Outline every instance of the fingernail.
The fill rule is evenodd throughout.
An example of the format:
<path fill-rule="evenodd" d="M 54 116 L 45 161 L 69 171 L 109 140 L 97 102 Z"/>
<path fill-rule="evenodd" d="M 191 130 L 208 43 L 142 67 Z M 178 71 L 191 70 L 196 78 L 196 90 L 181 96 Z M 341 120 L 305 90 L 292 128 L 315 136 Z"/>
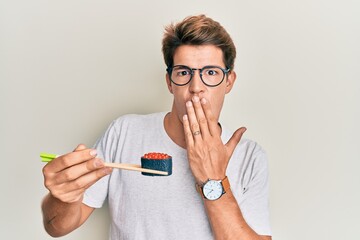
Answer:
<path fill-rule="evenodd" d="M 207 102 L 205 98 L 202 98 L 201 101 L 202 104 L 206 104 L 206 102 Z"/>
<path fill-rule="evenodd" d="M 183 115 L 183 120 L 187 120 L 188 118 L 187 114 Z"/>
<path fill-rule="evenodd" d="M 199 97 L 198 96 L 194 96 L 193 99 L 194 102 L 199 102 Z"/>
<path fill-rule="evenodd" d="M 96 149 L 94 149 L 90 151 L 90 155 L 93 156 L 97 156 L 97 152 Z"/>
<path fill-rule="evenodd" d="M 96 156 L 97 155 L 97 151 L 94 149 L 95 150 L 91 150 L 90 153 L 91 156 Z"/>
<path fill-rule="evenodd" d="M 101 160 L 97 160 L 94 162 L 94 166 L 97 168 L 98 168 L 103 166 L 103 162 Z"/>
<path fill-rule="evenodd" d="M 187 101 L 189 102 L 186 102 L 186 106 L 191 107 L 192 105 L 191 101 Z"/>

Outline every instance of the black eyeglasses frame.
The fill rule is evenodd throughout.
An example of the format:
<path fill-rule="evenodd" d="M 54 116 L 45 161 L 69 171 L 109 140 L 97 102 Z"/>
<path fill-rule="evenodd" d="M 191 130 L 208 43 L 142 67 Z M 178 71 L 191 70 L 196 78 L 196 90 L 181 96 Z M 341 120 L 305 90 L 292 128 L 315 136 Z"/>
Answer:
<path fill-rule="evenodd" d="M 184 86 L 188 84 L 192 79 L 195 73 L 194 71 L 197 70 L 199 70 L 200 78 L 203 83 L 207 86 L 210 87 L 215 87 L 220 85 L 223 81 L 226 75 L 230 72 L 230 68 L 222 68 L 218 66 L 211 65 L 205 66 L 202 68 L 191 68 L 185 65 L 174 65 L 176 66 L 168 67 L 166 70 L 169 75 L 170 81 L 176 85 L 179 86 Z M 219 83 L 214 85 L 208 84 L 203 80 L 202 75 L 203 70 L 207 69 L 210 68 L 217 68 L 223 71 L 223 76 L 222 80 Z M 188 82 L 187 82 L 183 84 L 179 84 L 173 81 L 171 77 L 172 73 L 172 70 L 176 67 L 181 67 L 187 69 L 191 71 L 191 76 Z"/>

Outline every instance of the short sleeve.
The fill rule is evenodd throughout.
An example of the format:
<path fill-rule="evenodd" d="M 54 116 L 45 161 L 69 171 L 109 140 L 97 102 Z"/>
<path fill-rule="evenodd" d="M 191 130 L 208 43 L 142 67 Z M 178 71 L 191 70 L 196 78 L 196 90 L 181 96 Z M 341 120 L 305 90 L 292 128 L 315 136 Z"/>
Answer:
<path fill-rule="evenodd" d="M 249 225 L 257 234 L 262 235 L 267 235 L 271 236 L 270 218 L 268 198 L 269 192 L 268 162 L 266 154 L 261 148 L 253 154 L 253 158 L 252 165 L 249 169 L 251 169 L 251 173 L 248 182 L 244 188 L 244 192 L 243 199 L 240 205 L 241 210 L 244 217 Z"/>
<path fill-rule="evenodd" d="M 98 139 L 93 148 L 97 150 L 97 157 L 102 159 L 106 162 L 112 162 L 116 149 L 117 142 L 118 136 L 117 132 L 115 128 L 115 120 L 108 128 L 105 132 L 102 137 Z M 110 175 L 107 175 L 99 180 L 94 184 L 87 189 L 84 194 L 83 203 L 89 206 L 94 208 L 98 208 L 102 207 L 106 199 L 108 194 L 109 182 Z"/>

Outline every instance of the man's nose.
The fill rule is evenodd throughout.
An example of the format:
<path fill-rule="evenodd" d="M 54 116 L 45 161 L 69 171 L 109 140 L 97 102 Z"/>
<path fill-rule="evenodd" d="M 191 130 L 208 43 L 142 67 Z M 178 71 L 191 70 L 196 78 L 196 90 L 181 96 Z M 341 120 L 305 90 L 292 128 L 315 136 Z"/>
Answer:
<path fill-rule="evenodd" d="M 190 84 L 189 89 L 191 93 L 198 93 L 204 90 L 205 86 L 201 79 L 200 74 L 201 74 L 199 69 L 193 69 L 193 73 L 192 78 L 189 84 Z"/>

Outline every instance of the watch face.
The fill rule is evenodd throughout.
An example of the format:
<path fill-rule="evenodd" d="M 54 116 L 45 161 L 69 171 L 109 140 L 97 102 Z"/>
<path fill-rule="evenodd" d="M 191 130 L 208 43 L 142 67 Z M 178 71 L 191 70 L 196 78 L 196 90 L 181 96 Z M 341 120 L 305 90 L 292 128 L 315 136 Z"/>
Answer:
<path fill-rule="evenodd" d="M 210 180 L 208 182 L 207 181 L 203 187 L 203 193 L 206 198 L 210 200 L 215 200 L 221 197 L 223 193 L 223 189 L 222 185 L 220 181 Z"/>

